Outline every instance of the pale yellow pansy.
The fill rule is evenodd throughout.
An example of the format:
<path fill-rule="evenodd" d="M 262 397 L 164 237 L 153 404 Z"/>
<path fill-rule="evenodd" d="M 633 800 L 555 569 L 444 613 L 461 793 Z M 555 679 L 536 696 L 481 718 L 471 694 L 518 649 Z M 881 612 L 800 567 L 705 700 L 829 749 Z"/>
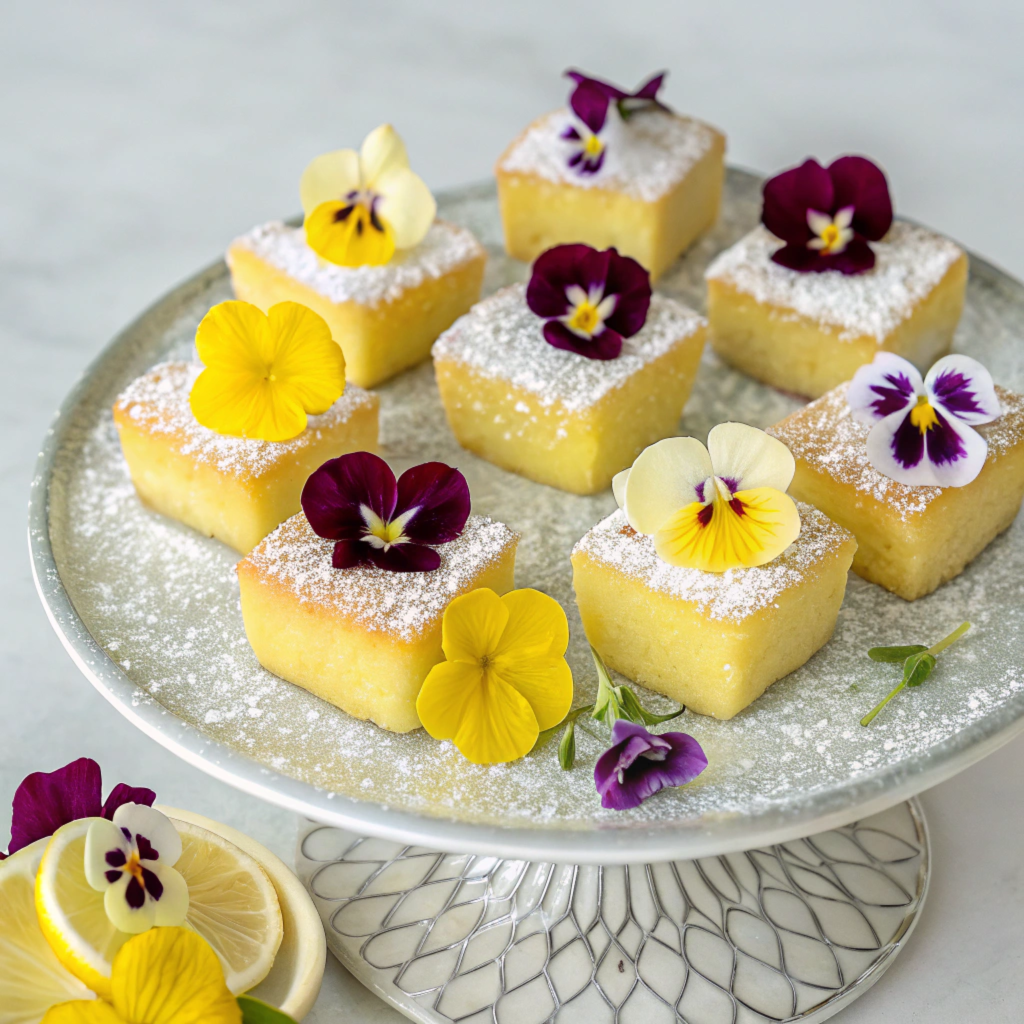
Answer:
<path fill-rule="evenodd" d="M 396 250 L 412 248 L 424 238 L 436 215 L 436 202 L 425 184 L 410 168 L 404 143 L 391 125 L 383 124 L 366 136 L 359 153 L 351 149 L 331 152 L 316 158 L 307 166 L 300 182 L 300 196 L 305 216 L 305 228 L 308 245 L 323 259 L 342 266 L 381 265 L 390 261 Z"/>
<path fill-rule="evenodd" d="M 761 430 L 739 423 L 724 423 L 710 431 L 707 448 L 694 438 L 667 438 L 645 449 L 630 468 L 613 479 L 613 492 L 634 531 L 652 536 L 658 556 L 669 564 L 713 572 L 763 565 L 779 556 L 800 534 L 800 519 L 795 503 L 786 493 L 796 466 L 787 447 Z"/>

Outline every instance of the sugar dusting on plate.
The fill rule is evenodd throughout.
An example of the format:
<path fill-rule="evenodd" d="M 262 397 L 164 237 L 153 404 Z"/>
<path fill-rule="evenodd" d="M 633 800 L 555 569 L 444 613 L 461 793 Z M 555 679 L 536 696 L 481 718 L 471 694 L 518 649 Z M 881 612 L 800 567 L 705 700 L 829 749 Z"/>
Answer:
<path fill-rule="evenodd" d="M 279 222 L 271 222 L 258 227 L 233 242 L 226 257 L 229 268 L 233 262 L 232 249 L 247 249 L 266 263 L 335 303 L 353 302 L 370 307 L 399 299 L 405 292 L 431 280 L 437 280 L 468 262 L 483 257 L 484 250 L 471 231 L 444 221 L 435 221 L 422 241 L 412 249 L 397 251 L 391 262 L 381 266 L 342 267 L 322 260 L 307 244 L 303 229 L 291 227 Z"/>
<path fill-rule="evenodd" d="M 520 536 L 503 524 L 483 516 L 471 516 L 459 538 L 435 548 L 441 557 L 441 566 L 430 572 L 396 573 L 366 565 L 338 571 L 330 563 L 335 542 L 316 536 L 302 512 L 283 523 L 242 560 L 240 571 L 252 570 L 253 577 L 281 585 L 301 602 L 339 616 L 369 632 L 383 633 L 402 641 L 411 641 L 439 626 L 443 612 L 453 598 L 470 590 L 481 573 L 515 548 Z"/>
<path fill-rule="evenodd" d="M 657 592 L 693 604 L 698 612 L 713 620 L 739 622 L 775 603 L 784 592 L 803 583 L 816 573 L 822 562 L 852 540 L 852 535 L 812 506 L 797 502 L 802 526 L 799 537 L 784 553 L 766 565 L 749 568 L 737 568 L 715 573 L 669 565 L 658 556 L 652 538 L 638 533 L 630 527 L 623 510 L 617 510 L 590 530 L 573 549 L 573 555 L 582 554 Z"/>
<path fill-rule="evenodd" d="M 782 243 L 761 225 L 717 257 L 709 266 L 705 275 L 708 280 L 721 281 L 754 298 L 757 302 L 791 310 L 823 326 L 838 328 L 837 338 L 845 341 L 871 336 L 881 344 L 937 285 L 963 251 L 953 242 L 935 232 L 897 220 L 883 241 L 871 243 L 876 255 L 876 267 L 861 275 L 844 275 L 837 271 L 803 274 L 772 262 L 770 256 Z"/>
<path fill-rule="evenodd" d="M 712 146 L 716 132 L 703 122 L 657 109 L 634 113 L 626 123 L 619 121 L 609 141 L 602 170 L 594 174 L 580 174 L 567 165 L 571 151 L 560 135 L 573 122 L 569 111 L 563 107 L 535 121 L 509 149 L 499 162 L 499 171 L 536 175 L 548 181 L 585 188 L 601 188 L 619 191 L 646 202 L 655 202 L 677 185 Z"/>
<path fill-rule="evenodd" d="M 614 360 L 594 360 L 548 345 L 542 334 L 543 321 L 525 303 L 525 284 L 513 284 L 477 304 L 438 339 L 433 348 L 434 361 L 454 361 L 470 366 L 487 378 L 504 380 L 538 396 L 539 404 L 545 407 L 559 403 L 567 412 L 578 412 L 595 404 L 612 391 L 624 385 L 634 374 L 669 351 L 707 323 L 697 313 L 673 299 L 654 294 L 646 322 L 639 333 L 623 342 L 622 354 Z"/>

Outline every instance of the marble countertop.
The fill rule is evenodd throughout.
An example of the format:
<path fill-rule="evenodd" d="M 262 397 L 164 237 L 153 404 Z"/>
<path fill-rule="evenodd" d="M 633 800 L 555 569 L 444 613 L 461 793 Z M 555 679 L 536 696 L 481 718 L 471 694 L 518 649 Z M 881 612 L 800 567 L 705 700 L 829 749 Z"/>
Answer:
<path fill-rule="evenodd" d="M 826 160 L 845 150 L 871 154 L 887 167 L 899 212 L 941 229 L 1019 276 L 1024 275 L 1024 222 L 1019 201 L 1019 169 L 1024 163 L 1024 10 L 1012 3 L 938 4 L 870 1 L 834 7 L 809 2 L 621 5 L 608 2 L 489 5 L 459 0 L 365 4 L 308 1 L 154 5 L 98 0 L 88 5 L 45 1 L 5 7 L 0 48 L 0 138 L 0 348 L 6 361 L 0 385 L 0 790 L 0 836 L 8 833 L 7 797 L 24 775 L 87 754 L 101 761 L 107 781 L 154 785 L 162 802 L 192 809 L 243 829 L 291 862 L 295 817 L 234 791 L 181 762 L 130 726 L 81 678 L 53 635 L 33 590 L 24 540 L 27 491 L 40 438 L 62 396 L 117 329 L 173 284 L 222 253 L 227 241 L 258 222 L 298 210 L 297 177 L 309 157 L 351 143 L 388 118 L 404 135 L 416 169 L 437 189 L 485 177 L 506 142 L 537 113 L 564 101 L 563 67 L 578 65 L 629 85 L 662 66 L 671 70 L 666 99 L 728 131 L 730 161 L 769 172 L 813 153 Z M 915 935 L 884 980 L 839 1017 L 843 1024 L 1018 1022 L 1024 997 L 1024 859 L 1024 742 L 1018 741 L 923 797 L 935 847 L 931 894 Z M 392 1024 L 401 1020 L 332 962 L 310 1023 Z"/>

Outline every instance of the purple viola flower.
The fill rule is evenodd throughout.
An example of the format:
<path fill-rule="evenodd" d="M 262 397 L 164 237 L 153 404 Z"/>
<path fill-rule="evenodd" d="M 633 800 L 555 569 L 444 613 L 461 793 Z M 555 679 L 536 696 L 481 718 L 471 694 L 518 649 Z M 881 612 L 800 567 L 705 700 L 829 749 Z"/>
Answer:
<path fill-rule="evenodd" d="M 877 165 L 862 157 L 844 155 L 825 168 L 812 158 L 768 180 L 764 185 L 762 219 L 764 226 L 785 243 L 771 257 L 774 262 L 799 272 L 820 272 L 834 270 L 849 275 L 865 272 L 875 265 L 875 254 L 867 242 L 880 240 L 888 231 L 893 219 L 892 205 L 885 175 Z"/>
<path fill-rule="evenodd" d="M 634 336 L 645 323 L 651 299 L 650 275 L 637 261 L 621 255 L 613 248 L 600 252 L 584 244 L 568 244 L 548 249 L 535 261 L 526 291 L 526 301 L 532 312 L 545 319 L 543 334 L 550 345 L 593 359 L 608 360 L 619 356 L 624 338 Z"/>
<path fill-rule="evenodd" d="M 594 772 L 596 788 L 604 808 L 623 810 L 639 806 L 642 802 L 663 788 L 680 786 L 690 782 L 704 771 L 709 761 L 696 739 L 684 733 L 672 732 L 654 735 L 641 725 L 618 718 L 612 729 L 612 744 L 597 761 Z"/>
<path fill-rule="evenodd" d="M 425 572 L 438 568 L 441 556 L 430 546 L 449 542 L 460 536 L 471 510 L 470 492 L 461 472 L 440 462 L 425 463 L 408 470 L 397 480 L 385 461 L 372 453 L 357 452 L 327 461 L 309 477 L 302 491 L 301 504 L 313 531 L 321 537 L 337 541 L 332 556 L 333 567 L 343 569 L 365 564 L 396 572 Z"/>
<path fill-rule="evenodd" d="M 908 486 L 966 486 L 979 475 L 987 456 L 987 442 L 973 427 L 997 419 L 1002 413 L 991 375 L 979 362 L 965 355 L 949 355 L 937 361 L 924 379 L 910 361 L 885 351 L 857 371 L 848 388 L 847 399 L 855 419 L 871 426 L 866 442 L 868 461 L 878 472 Z"/>
<path fill-rule="evenodd" d="M 101 767 L 92 759 L 80 758 L 50 773 L 36 772 L 27 776 L 18 787 L 13 798 L 11 837 L 9 849 L 10 854 L 40 839 L 51 835 L 59 828 L 68 822 L 88 817 L 100 817 L 111 819 L 119 807 L 128 803 L 151 805 L 155 799 L 155 793 L 148 789 L 130 787 L 122 783 L 115 787 L 104 802 L 102 798 Z"/>

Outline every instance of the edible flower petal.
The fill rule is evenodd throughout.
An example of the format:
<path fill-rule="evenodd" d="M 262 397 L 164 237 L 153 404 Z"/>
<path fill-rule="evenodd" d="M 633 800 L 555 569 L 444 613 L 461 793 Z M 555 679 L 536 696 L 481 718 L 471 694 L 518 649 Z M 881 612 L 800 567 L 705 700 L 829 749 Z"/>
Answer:
<path fill-rule="evenodd" d="M 198 934 L 183 927 L 158 927 L 129 939 L 114 957 L 111 974 L 112 1004 L 101 1000 L 75 1000 L 52 1007 L 43 1018 L 43 1024 L 241 1024 L 242 1014 L 239 1004 L 227 987 L 220 962 L 210 945 Z"/>
<path fill-rule="evenodd" d="M 179 925 L 184 922 L 189 906 L 188 884 L 173 866 L 182 855 L 181 840 L 170 819 L 152 807 L 129 803 L 118 808 L 111 821 L 100 819 L 93 822 L 86 833 L 84 869 L 87 881 L 93 889 L 104 893 L 104 907 L 108 918 L 118 930 L 137 935 L 155 926 Z"/>
<path fill-rule="evenodd" d="M 27 776 L 18 787 L 13 800 L 10 854 L 54 833 L 60 827 L 74 820 L 89 817 L 102 817 L 110 819 L 121 805 L 127 803 L 152 805 L 156 794 L 148 789 L 131 787 L 121 783 L 112 790 L 106 801 L 102 802 L 101 771 L 97 762 L 88 758 L 80 758 L 51 773 L 36 772 Z"/>
<path fill-rule="evenodd" d="M 615 721 L 612 731 L 612 745 L 599 757 L 594 770 L 595 783 L 603 808 L 624 810 L 636 807 L 649 797 L 664 788 L 685 785 L 701 774 L 708 765 L 707 758 L 697 740 L 685 733 L 671 732 L 654 735 L 643 726 L 620 718 Z"/>
<path fill-rule="evenodd" d="M 782 554 L 801 532 L 796 503 L 785 493 L 796 469 L 792 455 L 781 442 L 758 429 L 739 423 L 724 423 L 710 431 L 707 448 L 694 438 L 667 438 L 643 450 L 630 469 L 616 475 L 612 489 L 633 530 L 653 537 L 658 556 L 669 564 L 719 573 L 733 568 L 763 565 Z"/>
<path fill-rule="evenodd" d="M 812 158 L 768 180 L 764 185 L 762 219 L 764 226 L 785 243 L 771 257 L 774 262 L 798 272 L 820 272 L 832 270 L 849 275 L 865 272 L 874 266 L 876 256 L 867 242 L 880 240 L 888 231 L 893 219 L 892 205 L 885 175 L 877 165 L 863 157 L 844 155 L 825 168 Z"/>
<path fill-rule="evenodd" d="M 995 420 L 1002 414 L 991 375 L 982 364 L 968 356 L 956 354 L 937 360 L 923 380 L 911 362 L 885 351 L 857 371 L 848 388 L 847 400 L 855 419 L 871 426 L 867 439 L 867 459 L 878 472 L 908 486 L 964 487 L 978 476 L 987 459 L 987 441 L 972 427 Z"/>
<path fill-rule="evenodd" d="M 307 425 L 307 416 L 325 413 L 345 388 L 345 363 L 341 348 L 332 338 L 328 324 L 311 309 L 293 301 L 273 305 L 267 314 L 248 302 L 232 300 L 215 305 L 201 321 L 196 334 L 197 352 L 205 367 L 193 385 L 189 400 L 195 420 L 218 433 L 270 441 L 286 441 L 301 434 Z"/>
<path fill-rule="evenodd" d="M 600 252 L 582 243 L 555 246 L 541 254 L 534 263 L 525 299 L 532 312 L 545 319 L 543 333 L 546 341 L 553 346 L 593 359 L 616 359 L 621 352 L 623 339 L 638 333 L 646 320 L 651 298 L 650 275 L 637 261 L 620 255 L 614 247 Z"/>
<path fill-rule="evenodd" d="M 559 603 L 536 590 L 522 589 L 501 596 L 483 587 L 454 599 L 445 610 L 442 626 L 442 648 L 447 659 L 431 669 L 417 698 L 417 711 L 425 730 L 436 739 L 449 739 L 472 763 L 485 764 L 512 761 L 529 753 L 542 730 L 556 726 L 570 710 L 573 692 L 572 673 L 564 657 L 569 638 L 567 618 Z"/>
<path fill-rule="evenodd" d="M 440 462 L 425 463 L 407 470 L 397 481 L 387 462 L 372 453 L 360 452 L 347 454 L 322 464 L 308 479 L 302 491 L 301 506 L 316 535 L 337 541 L 332 558 L 333 567 L 342 569 L 364 564 L 395 572 L 424 572 L 438 568 L 441 556 L 430 545 L 445 544 L 459 537 L 469 516 L 471 504 L 468 486 L 461 472 Z"/>
<path fill-rule="evenodd" d="M 339 150 L 315 158 L 305 169 L 300 184 L 300 196 L 304 212 L 307 242 L 316 253 L 329 262 L 346 267 L 387 264 L 397 251 L 412 248 L 424 238 L 436 215 L 436 203 L 425 183 L 411 170 L 403 141 L 390 124 L 383 124 L 366 136 L 359 153 L 352 150 Z"/>

